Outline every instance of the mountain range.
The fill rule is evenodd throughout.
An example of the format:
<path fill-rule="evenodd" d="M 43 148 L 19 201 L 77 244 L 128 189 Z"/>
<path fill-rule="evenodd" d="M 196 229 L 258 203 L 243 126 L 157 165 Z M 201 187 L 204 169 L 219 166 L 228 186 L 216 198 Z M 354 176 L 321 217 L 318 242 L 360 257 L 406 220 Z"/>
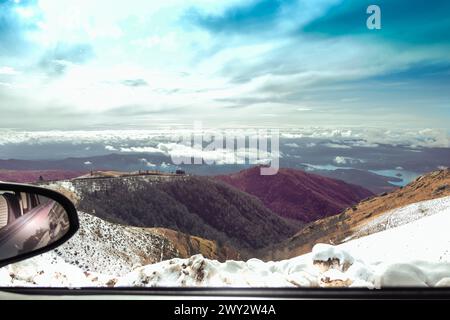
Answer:
<path fill-rule="evenodd" d="M 36 182 L 40 180 L 62 180 L 75 178 L 80 176 L 86 173 L 85 171 L 57 170 L 6 170 L 0 169 L 0 181 L 14 182 L 21 183 L 32 183 Z"/>
<path fill-rule="evenodd" d="M 408 185 L 377 195 L 359 186 L 294 169 L 280 169 L 277 176 L 259 176 L 259 166 L 231 174 L 211 177 L 149 172 L 130 173 L 113 171 L 91 172 L 77 177 L 54 181 L 39 180 L 37 184 L 61 191 L 74 201 L 79 211 L 81 227 L 77 235 L 48 256 L 52 265 L 67 264 L 84 271 L 90 281 L 110 286 L 127 284 L 164 283 L 165 272 L 169 280 L 171 268 L 184 268 L 180 261 L 188 263 L 203 263 L 226 274 L 233 263 L 237 269 L 249 274 L 261 267 L 261 285 L 269 284 L 264 275 L 276 265 L 256 260 L 229 262 L 257 257 L 264 261 L 285 260 L 287 264 L 278 263 L 280 267 L 287 267 L 301 270 L 308 259 L 317 260 L 316 244 L 327 244 L 331 248 L 318 256 L 334 253 L 335 247 L 349 248 L 368 261 L 364 268 L 378 268 L 378 264 L 372 264 L 370 252 L 366 254 L 361 246 L 366 246 L 380 257 L 396 257 L 376 250 L 376 242 L 364 239 L 391 239 L 397 230 L 420 230 L 420 222 L 437 215 L 432 220 L 447 218 L 444 214 L 450 207 L 450 169 L 444 169 L 420 176 Z M 334 281 L 327 273 L 315 272 L 306 278 L 297 278 L 297 274 L 283 269 L 276 277 L 284 277 L 282 282 L 301 286 L 317 276 L 309 285 L 318 286 L 348 285 L 352 283 L 377 286 L 373 279 L 355 279 L 343 269 L 344 278 Z M 188 272 L 179 278 L 179 285 L 199 283 L 188 277 L 202 271 L 188 266 Z M 237 284 L 243 281 L 232 272 L 227 279 L 209 278 L 209 284 L 227 282 Z M 148 270 L 155 270 L 161 277 L 144 278 Z M 447 259 L 448 251 L 439 251 L 435 254 Z M 407 251 L 407 245 L 398 240 L 403 249 Z M 245 278 L 248 283 L 254 283 L 254 278 Z M 390 277 L 376 281 L 394 281 Z M 426 256 L 428 247 L 419 252 Z M 222 267 L 213 259 L 224 262 Z"/>
<path fill-rule="evenodd" d="M 295 234 L 305 224 L 335 214 L 365 198 L 372 196 L 371 192 L 359 186 L 293 169 L 281 169 L 276 176 L 260 176 L 259 166 L 226 176 L 209 177 L 165 174 L 140 174 L 132 175 L 121 172 L 96 172 L 74 179 L 67 180 L 64 186 L 56 187 L 77 203 L 78 209 L 110 222 L 130 226 L 148 228 L 163 228 L 215 241 L 240 250 L 243 256 L 252 256 L 255 251 L 278 243 Z M 67 189 L 73 190 L 76 195 L 67 193 Z M 42 184 L 52 184 L 55 189 L 54 182 L 42 182 Z"/>
<path fill-rule="evenodd" d="M 19 182 L 34 182 L 33 178 L 38 178 L 42 175 L 45 180 L 58 180 L 45 171 L 53 170 L 74 172 L 107 171 L 119 171 L 126 172 L 152 170 L 157 170 L 169 173 L 180 169 L 191 175 L 210 176 L 227 175 L 251 168 L 249 164 L 184 165 L 173 165 L 170 156 L 160 152 L 148 153 L 135 153 L 114 153 L 108 154 L 51 159 L 0 159 L 0 180 L 9 180 L 14 173 L 13 180 Z M 311 158 L 309 163 L 302 163 L 308 159 L 299 160 L 298 155 L 287 156 L 280 158 L 280 166 L 308 172 L 364 187 L 374 193 L 383 193 L 394 189 L 409 182 L 422 173 L 434 170 L 441 165 L 446 165 L 447 153 L 429 155 L 425 158 L 417 158 L 416 153 L 421 154 L 426 152 L 414 152 L 414 165 L 404 159 L 410 159 L 411 155 L 400 154 L 393 158 L 393 162 L 386 161 L 388 154 L 373 154 L 374 159 L 382 159 L 378 162 L 371 161 L 370 165 L 365 162 L 354 164 L 350 167 L 344 164 L 337 164 L 330 159 L 331 165 L 318 154 Z M 31 172 L 44 171 L 44 173 L 30 179 Z M 432 166 L 423 164 L 432 160 L 439 165 Z M 394 149 L 387 149 L 386 153 L 396 153 Z M 301 148 L 301 152 L 310 152 L 309 147 L 307 151 Z"/>

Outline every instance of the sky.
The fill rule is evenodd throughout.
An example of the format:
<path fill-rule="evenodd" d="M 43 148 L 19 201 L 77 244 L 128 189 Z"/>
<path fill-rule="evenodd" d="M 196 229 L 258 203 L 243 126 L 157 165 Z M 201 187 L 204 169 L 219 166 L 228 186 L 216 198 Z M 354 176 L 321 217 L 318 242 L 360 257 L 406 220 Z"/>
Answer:
<path fill-rule="evenodd" d="M 436 0 L 431 3 L 418 0 L 213 0 L 117 1 L 95 0 L 0 0 L 0 129 L 27 130 L 63 130 L 150 129 L 158 127 L 190 126 L 196 120 L 209 127 L 295 127 L 315 126 L 334 127 L 433 128 L 450 129 L 450 1 Z M 368 30 L 366 8 L 373 3 L 381 8 L 381 30 Z"/>

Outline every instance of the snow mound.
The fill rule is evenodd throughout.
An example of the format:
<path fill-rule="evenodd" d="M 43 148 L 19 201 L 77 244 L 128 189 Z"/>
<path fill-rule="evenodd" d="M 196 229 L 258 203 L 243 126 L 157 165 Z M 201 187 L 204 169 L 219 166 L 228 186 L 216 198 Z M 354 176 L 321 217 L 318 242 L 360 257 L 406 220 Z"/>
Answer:
<path fill-rule="evenodd" d="M 153 265 L 150 265 L 139 268 L 118 280 L 116 286 L 140 286 L 189 287 L 201 287 L 205 286 L 214 287 L 282 287 L 305 286 L 309 287 L 317 285 L 317 273 L 312 267 L 309 271 L 305 271 L 304 265 L 299 273 L 296 269 L 288 268 L 291 272 L 286 272 L 286 266 L 282 264 L 270 262 L 266 263 L 256 259 L 252 259 L 246 262 L 242 261 L 227 261 L 223 263 L 213 260 L 206 259 L 201 255 L 195 255 L 188 259 L 174 259 Z"/>
<path fill-rule="evenodd" d="M 332 265 L 327 268 L 317 264 L 317 260 L 311 260 L 312 254 L 277 262 L 263 262 L 256 259 L 252 259 L 246 262 L 240 261 L 229 261 L 222 263 L 207 259 L 200 255 L 193 256 L 188 259 L 174 259 L 156 264 L 141 267 L 124 276 L 117 279 L 115 287 L 241 287 L 361 287 L 368 288 L 399 287 L 435 287 L 450 284 L 450 263 L 438 262 L 413 261 L 409 263 L 384 263 L 368 264 L 352 257 L 349 253 L 329 245 L 321 244 L 314 247 L 315 254 L 322 257 L 323 261 L 329 261 L 336 259 L 335 251 L 341 252 L 347 259 L 348 266 L 346 269 Z"/>
<path fill-rule="evenodd" d="M 450 263 L 432 263 L 421 261 L 416 261 L 413 263 L 405 263 L 389 264 L 381 267 L 380 274 L 375 283 L 376 287 L 433 287 L 442 286 L 444 283 L 450 276 Z"/>
<path fill-rule="evenodd" d="M 313 255 L 309 254 L 288 260 L 276 262 L 265 262 L 255 259 L 244 261 L 227 261 L 223 263 L 205 258 L 201 255 L 196 255 L 186 259 L 173 259 L 137 268 L 128 274 L 121 276 L 115 276 L 84 271 L 78 267 L 69 264 L 58 258 L 49 261 L 45 255 L 0 269 L 0 286 L 39 286 L 62 287 L 90 287 L 94 286 L 125 287 L 357 287 L 372 288 L 395 287 L 437 287 L 450 285 L 450 263 L 415 261 L 408 263 L 388 263 L 368 264 L 360 260 L 353 258 L 347 269 L 336 268 L 332 266 L 327 269 L 317 265 L 310 259 Z M 328 245 L 321 245 L 313 250 L 328 261 L 335 257 L 333 248 Z"/>
<path fill-rule="evenodd" d="M 59 287 L 78 287 L 107 286 L 111 278 L 107 276 L 100 276 L 86 272 L 77 267 L 65 262 L 61 258 L 42 255 L 26 260 L 0 269 L 0 286 L 18 286 Z"/>
<path fill-rule="evenodd" d="M 327 270 L 331 268 L 336 269 L 343 271 L 348 270 L 349 266 L 353 264 L 354 258 L 346 251 L 338 247 L 325 244 L 317 244 L 313 247 L 312 254 L 312 259 L 314 264 L 320 266 L 324 269 Z"/>

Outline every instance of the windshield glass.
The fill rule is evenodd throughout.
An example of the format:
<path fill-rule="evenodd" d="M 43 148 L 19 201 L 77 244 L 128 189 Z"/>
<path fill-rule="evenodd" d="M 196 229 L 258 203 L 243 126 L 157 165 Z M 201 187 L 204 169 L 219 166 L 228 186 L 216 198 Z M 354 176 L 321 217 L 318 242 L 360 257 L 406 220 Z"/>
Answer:
<path fill-rule="evenodd" d="M 261 0 L 231 0 L 105 1 L 0 0 L 0 181 L 29 183 L 61 192 L 73 201 L 79 213 L 80 229 L 72 239 L 52 251 L 0 269 L 0 286 L 126 287 L 360 287 L 369 288 L 450 286 L 450 77 L 449 2 L 440 1 L 433 5 L 415 1 L 378 1 L 378 5 L 369 5 L 367 1 Z M 8 195 L 0 195 L 0 230 L 7 225 L 11 212 Z"/>

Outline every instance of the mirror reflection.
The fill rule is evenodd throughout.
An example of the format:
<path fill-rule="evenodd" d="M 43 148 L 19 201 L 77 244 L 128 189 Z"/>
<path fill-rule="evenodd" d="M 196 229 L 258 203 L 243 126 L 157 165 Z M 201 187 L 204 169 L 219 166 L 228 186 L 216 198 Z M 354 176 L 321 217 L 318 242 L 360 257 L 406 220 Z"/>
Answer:
<path fill-rule="evenodd" d="M 55 201 L 46 197 L 37 194 L 27 193 L 19 193 L 7 191 L 0 191 L 0 259 L 7 259 L 22 254 L 31 252 L 48 245 L 56 241 L 65 235 L 69 229 L 69 221 L 67 213 L 61 205 Z"/>

